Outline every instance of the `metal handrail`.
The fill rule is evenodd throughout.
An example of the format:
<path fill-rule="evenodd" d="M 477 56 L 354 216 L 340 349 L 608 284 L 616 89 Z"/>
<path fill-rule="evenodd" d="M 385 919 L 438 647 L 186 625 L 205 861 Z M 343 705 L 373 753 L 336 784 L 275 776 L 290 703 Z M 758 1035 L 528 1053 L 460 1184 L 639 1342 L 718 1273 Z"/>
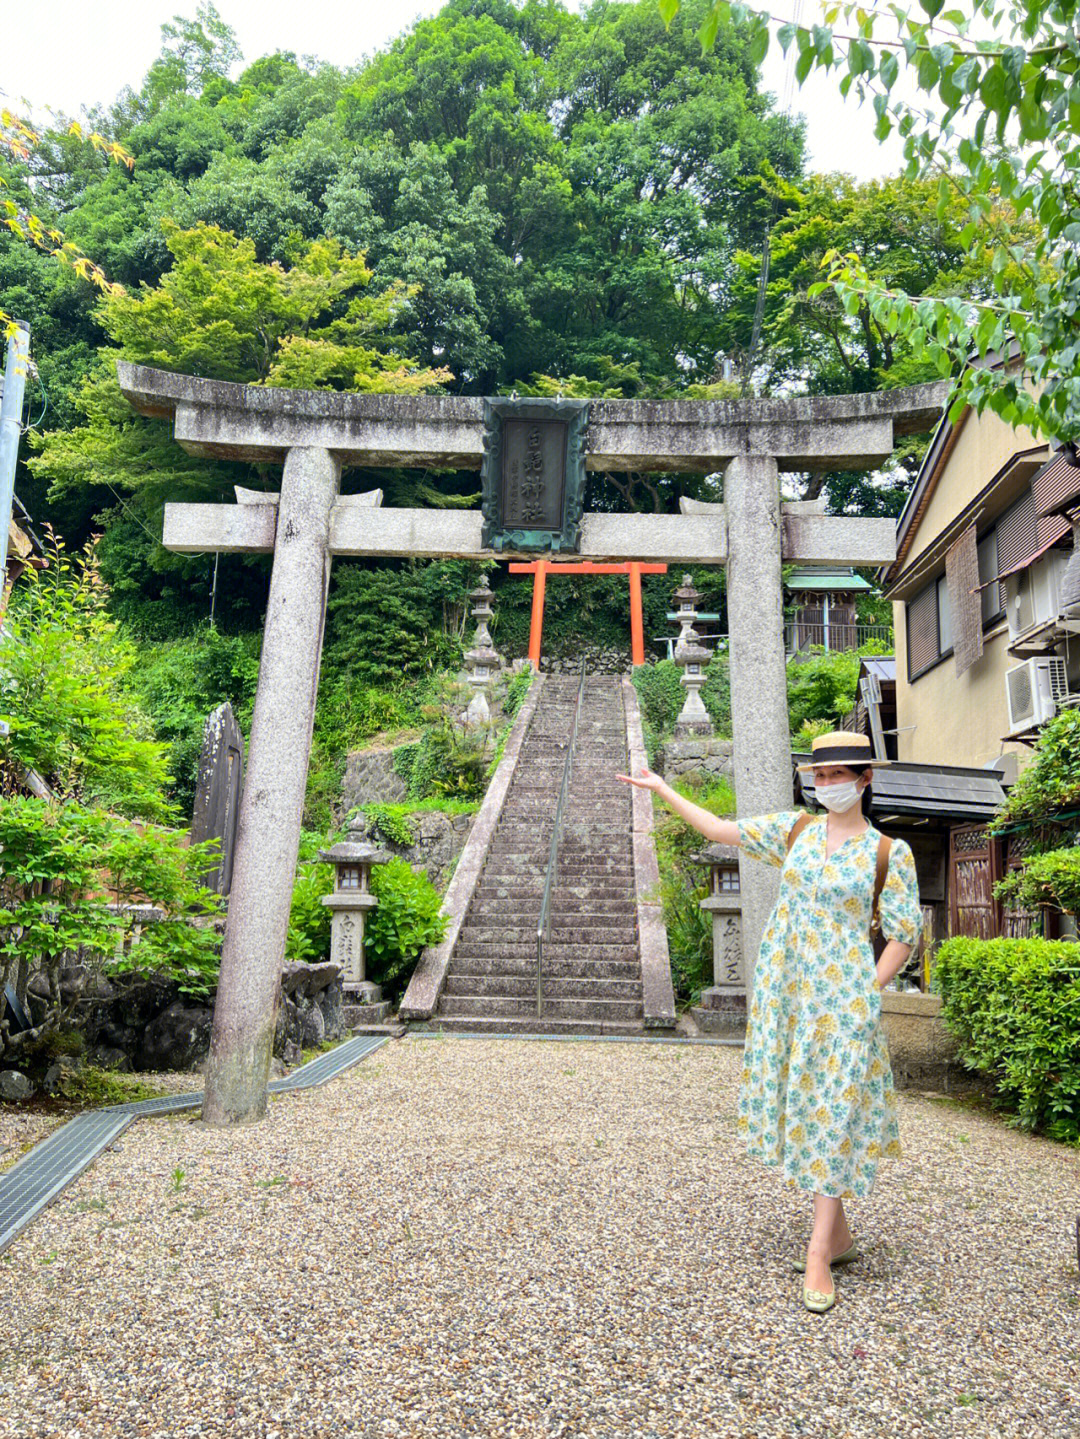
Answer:
<path fill-rule="evenodd" d="M 586 676 L 586 662 L 583 656 L 574 714 L 561 787 L 556 809 L 547 870 L 537 930 L 537 1016 L 542 1017 L 543 991 L 543 943 L 548 920 L 548 912 L 552 885 L 554 876 L 566 799 L 568 792 Z"/>

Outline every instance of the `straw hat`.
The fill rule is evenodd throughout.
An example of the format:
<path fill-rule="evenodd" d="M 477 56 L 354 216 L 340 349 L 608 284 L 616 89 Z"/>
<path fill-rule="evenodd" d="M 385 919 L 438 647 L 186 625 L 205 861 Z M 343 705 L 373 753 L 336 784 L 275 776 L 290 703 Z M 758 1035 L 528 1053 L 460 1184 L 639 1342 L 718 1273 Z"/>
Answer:
<path fill-rule="evenodd" d="M 812 759 L 796 766 L 801 771 L 827 765 L 843 765 L 857 770 L 888 765 L 890 761 L 873 757 L 870 737 L 863 734 L 847 731 L 837 731 L 814 738 L 812 745 Z"/>

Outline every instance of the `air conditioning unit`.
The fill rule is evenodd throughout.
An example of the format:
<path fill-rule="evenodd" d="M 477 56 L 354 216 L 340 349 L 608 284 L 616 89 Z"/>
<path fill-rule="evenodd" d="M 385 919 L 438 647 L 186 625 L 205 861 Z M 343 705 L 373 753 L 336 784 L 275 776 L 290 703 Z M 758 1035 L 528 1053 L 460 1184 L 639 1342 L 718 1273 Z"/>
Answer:
<path fill-rule="evenodd" d="M 1009 720 L 1009 733 L 1021 732 L 1045 723 L 1055 715 L 1059 702 L 1065 699 L 1068 689 L 1065 660 L 1057 656 L 1035 657 L 1006 671 L 1005 675 Z"/>
<path fill-rule="evenodd" d="M 1005 581 L 1006 593 L 1006 610 L 1010 639 L 1014 640 L 1034 628 L 1057 620 L 1060 612 L 1060 591 L 1061 579 L 1068 561 L 1068 553 L 1055 548 L 1033 564 L 1008 576 Z"/>

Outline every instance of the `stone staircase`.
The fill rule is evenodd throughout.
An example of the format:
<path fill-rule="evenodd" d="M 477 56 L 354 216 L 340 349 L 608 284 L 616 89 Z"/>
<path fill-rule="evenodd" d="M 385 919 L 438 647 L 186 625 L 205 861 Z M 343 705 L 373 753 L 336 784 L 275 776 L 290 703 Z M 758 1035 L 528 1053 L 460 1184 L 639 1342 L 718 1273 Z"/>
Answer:
<path fill-rule="evenodd" d="M 556 808 L 577 697 L 578 679 L 549 675 L 524 742 L 483 869 L 450 959 L 434 1022 L 444 1028 L 498 1032 L 637 1033 L 643 1029 L 642 979 L 632 846 L 630 788 L 614 778 L 628 766 L 625 716 L 620 679 L 606 676 L 587 676 L 544 947 L 543 1012 L 537 1016 L 537 929 Z"/>

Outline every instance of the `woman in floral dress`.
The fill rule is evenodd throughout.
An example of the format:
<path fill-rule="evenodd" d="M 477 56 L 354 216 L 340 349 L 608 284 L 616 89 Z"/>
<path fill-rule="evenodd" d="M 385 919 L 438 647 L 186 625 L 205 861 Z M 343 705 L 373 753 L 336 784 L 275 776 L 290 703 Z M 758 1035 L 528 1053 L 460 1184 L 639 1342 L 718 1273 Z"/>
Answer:
<path fill-rule="evenodd" d="M 909 845 L 893 840 L 877 912 L 886 946 L 876 962 L 869 937 L 880 835 L 864 816 L 874 762 L 866 736 L 841 731 L 815 740 L 811 762 L 816 794 L 828 813 L 812 819 L 790 840 L 801 812 L 791 811 L 734 821 L 722 820 L 678 794 L 651 770 L 620 778 L 651 789 L 709 840 L 742 847 L 747 855 L 782 869 L 779 899 L 767 922 L 755 971 L 737 1118 L 749 1154 L 781 1169 L 789 1183 L 814 1195 L 814 1225 L 806 1253 L 803 1301 L 807 1308 L 824 1313 L 836 1300 L 829 1266 L 857 1258 L 842 1199 L 870 1194 L 881 1158 L 900 1155 L 893 1080 L 880 1015 L 880 990 L 902 969 L 919 937 L 921 918 L 915 869 Z"/>

